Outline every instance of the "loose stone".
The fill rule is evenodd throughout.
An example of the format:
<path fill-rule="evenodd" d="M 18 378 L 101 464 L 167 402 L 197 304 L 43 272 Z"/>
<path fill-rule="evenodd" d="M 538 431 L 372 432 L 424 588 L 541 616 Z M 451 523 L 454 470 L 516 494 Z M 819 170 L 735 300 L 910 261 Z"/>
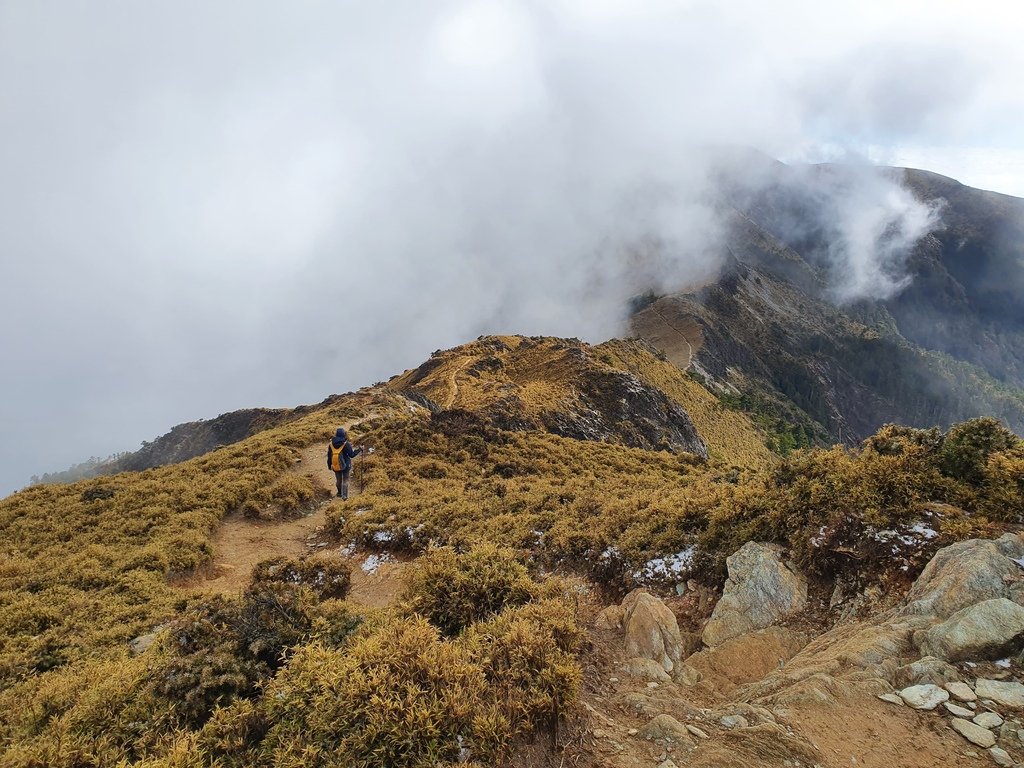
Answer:
<path fill-rule="evenodd" d="M 972 710 L 966 708 L 950 702 L 944 702 L 943 706 L 948 712 L 956 717 L 959 717 L 965 719 L 972 719 L 975 714 Z"/>
<path fill-rule="evenodd" d="M 972 743 L 982 748 L 987 749 L 995 745 L 995 736 L 989 730 L 964 719 L 954 717 L 951 721 L 951 727 L 959 734 Z"/>
<path fill-rule="evenodd" d="M 985 728 L 992 729 L 999 727 L 1003 722 L 1003 718 L 998 714 L 994 712 L 983 712 L 976 715 L 972 718 L 973 722 Z"/>

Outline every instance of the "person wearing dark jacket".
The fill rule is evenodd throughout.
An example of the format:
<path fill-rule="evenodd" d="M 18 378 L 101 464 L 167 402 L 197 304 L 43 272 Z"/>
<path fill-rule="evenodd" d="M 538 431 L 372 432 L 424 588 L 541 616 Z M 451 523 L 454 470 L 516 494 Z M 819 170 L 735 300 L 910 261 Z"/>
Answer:
<path fill-rule="evenodd" d="M 354 449 L 348 440 L 346 430 L 339 426 L 334 437 L 328 445 L 327 454 L 327 460 L 328 468 L 334 471 L 336 477 L 337 497 L 347 501 L 349 479 L 351 472 L 353 458 L 361 454 L 363 450 L 361 446 Z"/>

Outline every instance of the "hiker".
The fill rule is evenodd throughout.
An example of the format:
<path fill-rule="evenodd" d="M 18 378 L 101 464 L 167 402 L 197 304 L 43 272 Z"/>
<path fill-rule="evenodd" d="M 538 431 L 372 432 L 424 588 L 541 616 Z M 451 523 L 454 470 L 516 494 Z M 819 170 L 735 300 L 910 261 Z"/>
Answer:
<path fill-rule="evenodd" d="M 336 474 L 337 496 L 343 500 L 347 500 L 349 479 L 351 472 L 353 458 L 361 454 L 363 450 L 362 446 L 354 449 L 348 440 L 346 430 L 339 426 L 334 437 L 328 445 L 327 454 L 327 466 Z"/>

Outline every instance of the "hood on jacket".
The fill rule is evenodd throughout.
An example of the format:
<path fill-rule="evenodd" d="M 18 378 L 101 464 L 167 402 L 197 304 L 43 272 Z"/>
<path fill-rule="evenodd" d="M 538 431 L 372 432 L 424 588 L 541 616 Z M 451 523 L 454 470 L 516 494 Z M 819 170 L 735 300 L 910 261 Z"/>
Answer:
<path fill-rule="evenodd" d="M 332 444 L 333 444 L 335 448 L 340 448 L 344 444 L 347 439 L 347 431 L 343 428 L 339 427 L 336 432 L 336 434 L 332 440 Z"/>

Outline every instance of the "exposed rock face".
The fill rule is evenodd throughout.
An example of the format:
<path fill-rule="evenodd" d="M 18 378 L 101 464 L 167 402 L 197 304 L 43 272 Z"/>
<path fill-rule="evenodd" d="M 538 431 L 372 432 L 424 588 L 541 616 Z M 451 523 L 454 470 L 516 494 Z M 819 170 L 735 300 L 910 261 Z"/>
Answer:
<path fill-rule="evenodd" d="M 993 541 L 980 540 L 964 542 L 945 548 L 934 557 L 910 592 L 910 604 L 862 622 L 841 622 L 811 642 L 783 666 L 743 689 L 747 700 L 786 706 L 794 702 L 826 705 L 857 692 L 883 694 L 895 688 L 925 684 L 940 686 L 959 701 L 970 703 L 977 699 L 990 700 L 1007 707 L 1024 709 L 1024 684 L 978 679 L 975 689 L 955 677 L 961 673 L 946 661 L 931 655 L 920 658 L 922 645 L 926 653 L 947 655 L 956 660 L 1002 646 L 1002 638 L 1016 638 L 1015 625 L 1001 629 L 1004 614 L 1017 617 L 1019 606 L 1009 596 L 1021 596 L 1024 573 L 1015 560 L 1024 548 L 1024 537 L 1009 535 Z M 982 618 L 995 614 L 999 622 Z M 965 714 L 968 708 L 961 707 L 958 714 Z M 697 664 L 698 657 L 687 662 Z"/>
<path fill-rule="evenodd" d="M 926 684 L 942 685 L 959 679 L 959 675 L 956 669 L 940 659 L 930 656 L 926 657 L 897 669 L 894 682 L 898 685 L 903 686 Z"/>
<path fill-rule="evenodd" d="M 492 426 L 507 430 L 544 429 L 558 435 L 582 440 L 608 441 L 639 448 L 687 452 L 706 460 L 709 450 L 684 406 L 635 372 L 606 361 L 606 351 L 576 340 L 535 337 L 504 340 L 497 337 L 482 337 L 473 343 L 434 354 L 428 362 L 394 380 L 389 387 L 434 408 L 462 408 L 458 380 L 479 382 L 471 387 L 474 393 L 473 410 L 485 415 Z M 634 353 L 656 363 L 656 350 L 642 342 L 622 342 Z M 537 386 L 546 393 L 538 397 Z"/>
<path fill-rule="evenodd" d="M 709 646 L 716 646 L 731 638 L 756 630 L 766 628 L 803 609 L 807 601 L 807 585 L 805 580 L 782 562 L 778 548 L 767 544 L 749 542 L 727 559 L 728 577 L 722 596 L 703 632 L 703 641 Z"/>
<path fill-rule="evenodd" d="M 158 632 L 152 632 L 137 637 L 129 642 L 129 648 L 131 655 L 136 656 L 142 654 L 151 647 L 158 637 Z"/>
<path fill-rule="evenodd" d="M 674 672 L 674 681 L 685 686 L 693 686 L 700 682 L 703 678 L 703 673 L 689 664 L 681 663 Z"/>
<path fill-rule="evenodd" d="M 597 616 L 594 625 L 596 629 L 609 630 L 609 631 L 622 629 L 622 625 L 624 614 L 623 608 L 619 605 L 606 606 Z"/>
<path fill-rule="evenodd" d="M 720 720 L 721 725 L 726 728 L 749 727 L 748 721 L 741 715 L 725 715 Z"/>
<path fill-rule="evenodd" d="M 683 643 L 677 621 L 674 615 L 662 601 L 643 590 L 634 590 L 622 602 L 626 652 L 628 656 L 655 660 L 668 673 L 673 672 L 682 657 Z"/>
<path fill-rule="evenodd" d="M 605 440 L 616 436 L 627 445 L 646 448 L 664 447 L 694 454 L 704 459 L 708 458 L 707 448 L 686 411 L 660 391 L 648 386 L 631 373 L 619 371 L 593 373 L 581 381 L 578 391 L 579 402 L 577 407 L 543 412 L 540 417 L 544 427 L 555 434 L 585 440 Z"/>
<path fill-rule="evenodd" d="M 1018 578 L 1022 575 L 1022 566 L 1016 561 L 1024 559 L 1024 536 L 1007 534 L 997 540 L 971 540 L 957 543 L 940 550 L 925 568 L 908 595 L 908 603 L 902 613 L 927 615 L 944 620 L 958 611 L 984 601 L 1003 598 L 1024 604 L 1024 582 Z"/>
<path fill-rule="evenodd" d="M 923 653 L 950 661 L 986 659 L 998 658 L 1016 649 L 1024 640 L 1024 607 L 1005 598 L 996 598 L 978 603 L 959 610 L 943 622 L 916 636 L 915 640 Z"/>

